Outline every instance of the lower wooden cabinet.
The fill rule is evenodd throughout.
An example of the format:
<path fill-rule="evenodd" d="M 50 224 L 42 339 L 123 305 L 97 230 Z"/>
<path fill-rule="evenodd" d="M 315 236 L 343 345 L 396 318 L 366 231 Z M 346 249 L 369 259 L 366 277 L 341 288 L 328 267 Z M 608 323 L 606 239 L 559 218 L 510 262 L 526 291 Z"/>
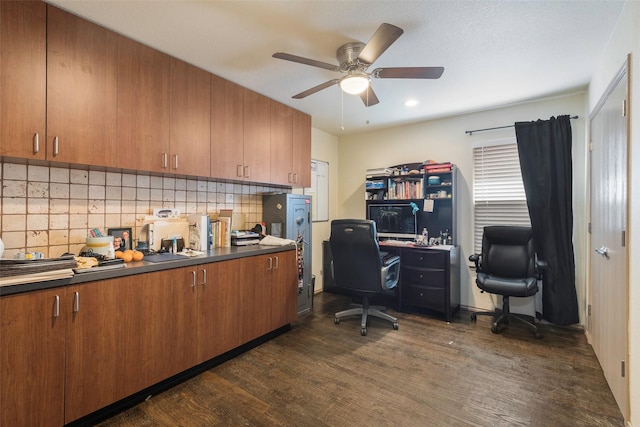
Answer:
<path fill-rule="evenodd" d="M 65 333 L 66 314 L 61 305 L 66 295 L 66 288 L 53 289 L 9 296 L 0 297 L 0 426 L 62 426 L 64 421 Z"/>
<path fill-rule="evenodd" d="M 0 425 L 22 425 L 59 426 L 69 423 L 294 321 L 296 317 L 296 277 L 295 250 L 92 282 L 49 290 L 0 297 L 1 341 Z"/>

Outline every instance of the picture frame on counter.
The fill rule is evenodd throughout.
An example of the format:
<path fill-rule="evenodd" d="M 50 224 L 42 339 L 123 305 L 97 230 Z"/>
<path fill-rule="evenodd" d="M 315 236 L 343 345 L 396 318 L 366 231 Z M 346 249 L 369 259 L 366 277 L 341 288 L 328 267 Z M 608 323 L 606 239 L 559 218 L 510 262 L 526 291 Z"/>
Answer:
<path fill-rule="evenodd" d="M 113 245 L 115 250 L 126 251 L 124 250 L 132 249 L 132 230 L 131 226 L 126 228 L 109 228 L 107 232 L 108 235 L 114 236 L 114 241 Z"/>

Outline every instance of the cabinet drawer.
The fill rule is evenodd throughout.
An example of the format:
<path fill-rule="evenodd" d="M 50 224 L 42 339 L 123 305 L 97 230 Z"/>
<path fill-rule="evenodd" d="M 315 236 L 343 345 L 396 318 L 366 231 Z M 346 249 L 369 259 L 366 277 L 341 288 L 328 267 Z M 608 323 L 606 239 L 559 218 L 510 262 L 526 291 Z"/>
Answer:
<path fill-rule="evenodd" d="M 444 269 L 432 269 L 420 268 L 404 267 L 402 271 L 402 282 L 410 285 L 414 284 L 421 285 L 425 285 L 431 287 L 444 288 L 446 284 Z"/>
<path fill-rule="evenodd" d="M 445 299 L 445 288 L 435 288 L 423 286 L 410 286 L 406 295 L 406 304 L 435 310 L 440 312 L 444 312 L 446 308 Z"/>
<path fill-rule="evenodd" d="M 429 251 L 416 249 L 418 250 L 408 250 L 403 253 L 401 263 L 406 266 L 416 266 L 430 268 L 439 268 L 441 269 L 448 264 L 448 253 L 440 251 Z"/>

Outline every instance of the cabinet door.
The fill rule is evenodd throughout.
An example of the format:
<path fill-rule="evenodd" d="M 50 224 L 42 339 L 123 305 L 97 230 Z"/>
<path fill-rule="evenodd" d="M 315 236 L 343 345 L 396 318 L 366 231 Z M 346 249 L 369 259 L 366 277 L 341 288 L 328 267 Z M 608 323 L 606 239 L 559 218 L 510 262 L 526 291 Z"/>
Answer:
<path fill-rule="evenodd" d="M 170 170 L 174 173 L 206 177 L 210 176 L 210 132 L 211 102 L 210 73 L 179 60 L 171 58 L 171 112 L 170 135 Z"/>
<path fill-rule="evenodd" d="M 10 1 L 0 1 L 0 76 L 0 156 L 9 156 L 32 159 L 45 159 L 46 91 L 46 4 L 42 2 Z"/>
<path fill-rule="evenodd" d="M 170 108 L 169 96 L 170 84 L 170 56 L 119 35 L 118 62 L 117 155 L 117 166 L 126 169 L 165 172 L 169 172 L 169 130 Z"/>
<path fill-rule="evenodd" d="M 243 158 L 244 132 L 244 89 L 240 86 L 214 75 L 211 75 L 211 176 L 216 178 L 235 179 L 242 179 L 244 162 Z"/>
<path fill-rule="evenodd" d="M 276 101 L 270 100 L 270 153 L 271 183 L 276 184 L 293 185 L 292 154 L 292 124 L 293 110 L 289 107 Z"/>
<path fill-rule="evenodd" d="M 270 99 L 250 90 L 244 89 L 244 171 L 243 175 L 244 179 L 249 181 L 266 183 L 270 182 L 271 175 L 270 168 Z"/>
<path fill-rule="evenodd" d="M 293 139 L 292 143 L 293 157 L 293 167 L 294 178 L 293 187 L 311 187 L 311 116 L 293 109 Z"/>
<path fill-rule="evenodd" d="M 249 323 L 245 316 L 243 305 L 245 303 L 244 290 L 247 286 L 247 282 L 244 271 L 247 267 L 245 259 L 235 259 L 218 264 L 218 273 L 214 295 L 219 299 L 216 305 L 216 311 L 212 317 L 212 324 L 215 324 L 219 331 L 219 338 L 215 341 L 219 342 L 216 353 L 221 354 L 247 342 L 244 332 L 244 324 Z"/>
<path fill-rule="evenodd" d="M 161 345 L 170 346 L 163 349 L 159 347 L 157 357 L 165 359 L 166 365 L 162 374 L 166 377 L 174 375 L 192 367 L 201 362 L 198 358 L 198 347 L 197 324 L 198 319 L 197 288 L 204 279 L 210 276 L 206 273 L 202 273 L 206 266 L 193 266 L 184 268 L 157 273 L 158 277 L 155 282 L 164 282 L 160 288 L 160 292 L 165 295 L 167 304 L 164 308 L 167 312 L 162 317 L 166 323 L 162 326 L 165 331 Z"/>
<path fill-rule="evenodd" d="M 0 426 L 60 426 L 64 424 L 64 410 L 65 334 L 65 315 L 62 305 L 66 290 L 61 288 L 0 297 L 0 343 Z"/>
<path fill-rule="evenodd" d="M 116 163 L 116 119 L 118 72 L 117 68 L 118 50 L 118 36 L 112 32 L 54 7 L 49 6 L 47 24 L 47 156 L 49 160 L 91 165 L 112 166 Z"/>
<path fill-rule="evenodd" d="M 173 270 L 143 274 L 120 279 L 121 293 L 120 302 L 116 310 L 119 319 L 118 332 L 120 343 L 117 349 L 117 361 L 116 379 L 119 385 L 119 398 L 125 397 L 165 379 L 179 372 L 194 350 L 190 346 L 191 338 L 187 336 L 195 330 L 190 318 L 195 312 L 190 269 L 182 268 Z"/>
<path fill-rule="evenodd" d="M 268 255 L 261 255 L 242 259 L 241 293 L 242 303 L 241 329 L 240 332 L 243 343 L 247 342 L 259 337 L 272 330 L 270 326 L 271 300 L 270 289 L 271 273 L 274 263 L 273 257 Z"/>
<path fill-rule="evenodd" d="M 91 165 L 114 166 L 116 161 L 117 73 L 117 60 L 118 38 L 117 34 L 49 5 L 48 12 L 47 64 L 47 159 L 57 161 Z"/>
<path fill-rule="evenodd" d="M 276 329 L 297 320 L 297 266 L 296 251 L 287 251 L 274 254 L 275 262 L 274 268 L 272 272 L 271 289 L 271 330 Z"/>
<path fill-rule="evenodd" d="M 69 314 L 67 321 L 65 403 L 65 423 L 69 423 L 112 403 L 123 396 L 117 392 L 120 386 L 116 380 L 117 365 L 116 350 L 122 346 L 123 340 L 118 334 L 118 318 L 116 309 L 121 301 L 121 287 L 118 278 L 70 287 L 65 302 L 65 309 Z"/>

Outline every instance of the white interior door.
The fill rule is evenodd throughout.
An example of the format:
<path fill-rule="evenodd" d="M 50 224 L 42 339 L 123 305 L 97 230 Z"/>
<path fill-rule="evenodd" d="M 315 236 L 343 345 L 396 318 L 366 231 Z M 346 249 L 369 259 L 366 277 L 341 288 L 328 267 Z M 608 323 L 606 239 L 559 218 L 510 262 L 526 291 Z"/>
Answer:
<path fill-rule="evenodd" d="M 591 180 L 590 185 L 591 195 L 590 307 L 587 325 L 591 343 L 610 387 L 623 415 L 628 419 L 628 382 L 627 378 L 628 326 L 628 252 L 626 246 L 627 212 L 627 72 L 625 67 L 611 84 L 607 94 L 591 118 Z"/>

